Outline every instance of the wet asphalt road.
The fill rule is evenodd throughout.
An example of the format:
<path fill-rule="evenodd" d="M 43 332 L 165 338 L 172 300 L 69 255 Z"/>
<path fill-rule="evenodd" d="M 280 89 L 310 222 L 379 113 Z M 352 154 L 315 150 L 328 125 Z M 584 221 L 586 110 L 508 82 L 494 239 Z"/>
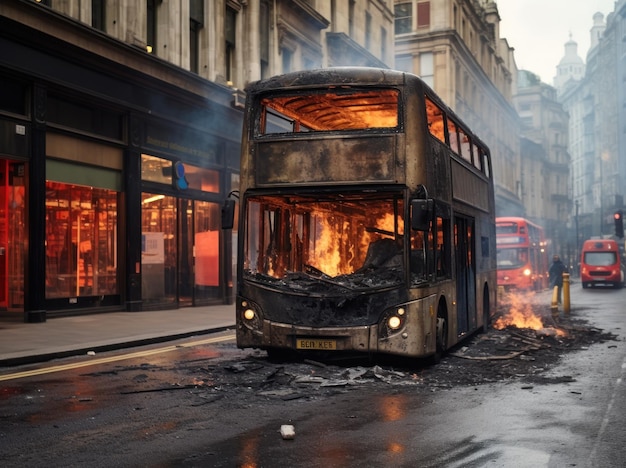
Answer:
<path fill-rule="evenodd" d="M 623 384 L 626 370 L 626 312 L 623 307 L 626 290 L 583 290 L 576 283 L 572 287 L 573 315 L 589 320 L 592 325 L 619 336 L 617 340 L 593 344 L 588 349 L 567 354 L 561 363 L 549 371 L 552 384 L 534 385 L 512 382 L 443 389 L 425 389 L 410 385 L 366 385 L 352 388 L 318 389 L 312 386 L 307 398 L 289 399 L 262 396 L 263 392 L 249 387 L 244 374 L 235 379 L 220 381 L 237 373 L 237 361 L 246 355 L 231 345 L 207 345 L 126 361 L 2 382 L 0 386 L 0 455 L 5 466 L 105 466 L 300 467 L 550 467 L 626 467 L 626 390 Z M 283 440 L 279 431 L 282 424 L 294 425 L 295 439 Z M 210 372 L 222 366 L 233 368 L 220 373 Z"/>

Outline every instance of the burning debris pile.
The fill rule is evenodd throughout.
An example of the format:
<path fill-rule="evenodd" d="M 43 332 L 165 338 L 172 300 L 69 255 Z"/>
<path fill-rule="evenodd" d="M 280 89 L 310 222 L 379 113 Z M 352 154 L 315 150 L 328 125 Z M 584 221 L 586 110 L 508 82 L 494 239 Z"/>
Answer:
<path fill-rule="evenodd" d="M 548 371 L 554 369 L 562 357 L 569 352 L 584 350 L 592 344 L 615 340 L 617 336 L 589 326 L 584 320 L 570 317 L 561 318 L 555 324 L 551 317 L 542 317 L 541 311 L 547 306 L 534 304 L 524 309 L 527 315 L 531 309 L 540 318 L 536 329 L 509 324 L 500 329 L 491 329 L 486 333 L 475 335 L 447 354 L 439 364 L 431 366 L 411 360 L 401 360 L 395 357 L 379 356 L 375 362 L 364 359 L 336 359 L 329 361 L 298 360 L 279 362 L 269 360 L 265 352 L 237 350 L 232 344 L 220 345 L 222 357 L 207 367 L 192 366 L 186 371 L 203 382 L 197 386 L 202 405 L 219 400 L 221 405 L 249 405 L 252 399 L 278 403 L 293 400 L 323 398 L 369 386 L 401 387 L 410 386 L 415 391 L 432 391 L 460 386 L 471 386 L 489 383 L 522 382 L 529 385 L 569 382 L 573 378 L 568 376 L 546 377 Z M 559 333 L 544 333 L 543 329 L 556 329 Z M 511 320 L 503 312 L 500 318 L 504 321 Z M 536 319 L 525 318 L 534 323 Z"/>
<path fill-rule="evenodd" d="M 550 336 L 564 336 L 566 333 L 564 329 L 559 327 L 549 310 L 538 301 L 533 292 L 513 292 L 506 295 L 500 302 L 500 308 L 497 315 L 497 319 L 492 323 L 493 329 L 500 330 L 510 327 L 521 329 L 535 330 L 537 335 L 541 336 L 545 335 Z"/>
<path fill-rule="evenodd" d="M 197 361 L 190 361 L 187 366 L 180 362 L 176 364 L 176 372 L 187 374 L 185 389 L 190 390 L 195 405 L 211 404 L 219 401 L 220 406 L 246 407 L 257 401 L 272 404 L 283 404 L 287 401 L 305 399 L 317 399 L 365 388 L 380 386 L 398 388 L 404 385 L 414 391 L 433 391 L 461 386 L 470 386 L 495 383 L 520 382 L 529 386 L 571 382 L 573 377 L 550 372 L 558 367 L 559 360 L 569 352 L 583 351 L 591 345 L 616 340 L 616 336 L 591 326 L 584 320 L 573 315 L 553 319 L 547 306 L 531 296 L 510 296 L 500 311 L 494 325 L 488 332 L 474 335 L 449 352 L 438 365 L 390 356 L 377 356 L 375 362 L 365 358 L 333 358 L 322 362 L 308 359 L 277 362 L 270 360 L 264 351 L 239 350 L 232 342 L 216 346 L 220 356 L 199 366 Z M 173 388 L 141 389 L 136 392 L 169 390 L 182 387 L 178 384 Z"/>

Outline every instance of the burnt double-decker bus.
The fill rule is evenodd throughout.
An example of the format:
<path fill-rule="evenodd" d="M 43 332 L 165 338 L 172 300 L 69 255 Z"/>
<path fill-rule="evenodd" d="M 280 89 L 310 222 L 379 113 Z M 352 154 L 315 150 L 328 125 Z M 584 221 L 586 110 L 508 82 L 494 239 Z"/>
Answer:
<path fill-rule="evenodd" d="M 437 357 L 472 332 L 487 327 L 496 301 L 496 252 L 494 192 L 489 150 L 420 78 L 405 72 L 368 68 L 333 68 L 291 73 L 248 85 L 241 158 L 236 319 L 237 346 L 265 349 L 271 354 L 286 351 L 311 351 L 383 353 L 412 357 Z"/>

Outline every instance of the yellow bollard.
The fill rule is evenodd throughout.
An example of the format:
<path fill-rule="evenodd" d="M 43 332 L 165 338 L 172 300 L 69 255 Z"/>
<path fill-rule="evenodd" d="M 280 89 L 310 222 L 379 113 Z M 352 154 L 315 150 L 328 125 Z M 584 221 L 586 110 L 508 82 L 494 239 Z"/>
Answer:
<path fill-rule="evenodd" d="M 562 289 L 563 297 L 563 308 L 564 314 L 569 315 L 571 306 L 570 301 L 570 277 L 569 273 L 563 273 L 563 291 Z"/>
<path fill-rule="evenodd" d="M 551 313 L 554 320 L 556 320 L 559 318 L 558 301 L 558 286 L 554 286 L 553 290 L 551 306 Z"/>

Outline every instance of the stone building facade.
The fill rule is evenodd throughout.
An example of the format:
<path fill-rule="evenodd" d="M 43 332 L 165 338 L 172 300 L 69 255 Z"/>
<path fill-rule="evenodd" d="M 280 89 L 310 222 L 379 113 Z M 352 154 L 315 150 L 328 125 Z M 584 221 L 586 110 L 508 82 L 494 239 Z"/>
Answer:
<path fill-rule="evenodd" d="M 520 196 L 520 123 L 512 101 L 515 88 L 517 69 L 515 64 L 513 50 L 505 39 L 501 37 L 499 28 L 500 18 L 496 3 L 492 1 L 456 0 L 408 1 L 396 0 L 396 55 L 395 68 L 419 74 L 491 148 L 496 188 L 496 211 L 499 216 L 516 216 L 524 214 Z"/>
<path fill-rule="evenodd" d="M 594 14 L 590 34 L 590 48 L 587 55 L 583 76 L 570 74 L 571 65 L 578 62 L 567 49 L 573 42 L 566 44 L 566 53 L 558 67 L 558 75 L 562 78 L 557 82 L 558 98 L 570 116 L 569 131 L 571 162 L 571 195 L 572 201 L 570 219 L 572 244 L 578 249 L 584 240 L 594 236 L 610 237 L 615 236 L 613 214 L 619 210 L 624 210 L 624 182 L 626 178 L 626 105 L 624 81 L 626 70 L 623 58 L 626 51 L 623 39 L 626 35 L 626 0 L 615 2 L 615 9 L 606 16 L 599 12 Z"/>

